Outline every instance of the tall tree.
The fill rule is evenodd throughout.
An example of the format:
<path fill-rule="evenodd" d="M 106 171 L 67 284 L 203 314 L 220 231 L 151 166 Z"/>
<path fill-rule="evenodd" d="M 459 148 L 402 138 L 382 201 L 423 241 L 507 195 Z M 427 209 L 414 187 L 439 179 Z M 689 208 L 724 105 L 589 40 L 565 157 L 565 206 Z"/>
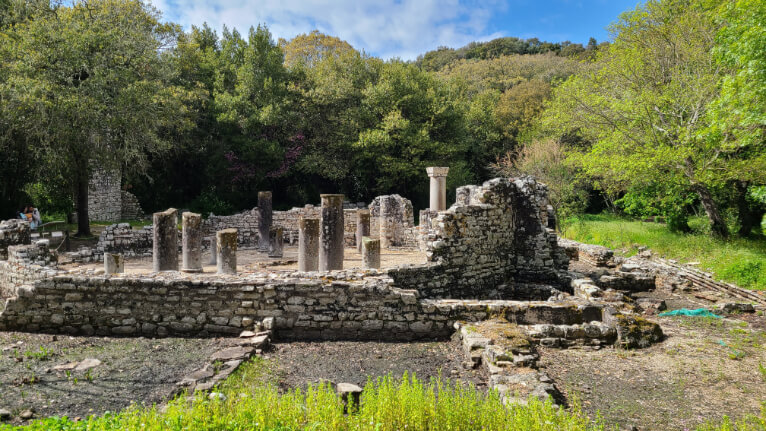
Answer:
<path fill-rule="evenodd" d="M 88 184 L 92 170 L 98 166 L 109 169 L 142 168 L 148 154 L 166 149 L 170 145 L 163 137 L 163 131 L 182 125 L 185 112 L 182 90 L 167 85 L 160 53 L 174 43 L 178 27 L 160 22 L 159 12 L 137 0 L 83 0 L 15 26 L 12 33 L 15 42 L 4 47 L 8 77 L 0 91 L 11 107 L 25 113 L 23 124 L 25 134 L 34 138 L 37 144 L 32 150 L 41 153 L 41 166 L 45 171 L 56 172 L 75 191 L 79 235 L 89 235 L 88 202 Z"/>
<path fill-rule="evenodd" d="M 611 29 L 615 40 L 608 48 L 600 52 L 593 71 L 573 77 L 557 90 L 544 116 L 544 124 L 559 133 L 569 130 L 577 130 L 593 144 L 580 159 L 586 172 L 595 177 L 604 178 L 615 187 L 628 187 L 660 181 L 693 191 L 698 197 L 708 216 L 714 235 L 727 236 L 728 230 L 712 190 L 728 180 L 745 174 L 750 154 L 735 150 L 726 140 L 707 132 L 705 119 L 712 102 L 718 97 L 721 66 L 711 54 L 718 26 L 714 19 L 715 3 L 705 0 L 652 0 L 632 11 L 625 13 Z"/>

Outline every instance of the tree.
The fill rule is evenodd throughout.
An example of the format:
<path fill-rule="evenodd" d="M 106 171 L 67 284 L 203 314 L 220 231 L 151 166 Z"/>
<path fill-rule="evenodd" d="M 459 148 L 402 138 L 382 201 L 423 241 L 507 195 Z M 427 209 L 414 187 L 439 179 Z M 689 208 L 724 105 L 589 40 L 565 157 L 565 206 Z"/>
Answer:
<path fill-rule="evenodd" d="M 92 170 L 97 167 L 112 169 L 140 169 L 145 166 L 147 154 L 164 150 L 171 145 L 162 137 L 166 131 L 183 125 L 185 112 L 183 90 L 166 84 L 161 52 L 175 42 L 178 27 L 159 22 L 159 12 L 137 0 L 94 0 L 76 2 L 70 7 L 61 7 L 15 26 L 11 32 L 14 43 L 4 46 L 3 53 L 8 77 L 0 89 L 9 109 L 24 113 L 23 118 L 19 117 L 26 136 L 36 144 L 28 149 L 40 154 L 41 171 L 57 174 L 52 178 L 60 178 L 75 191 L 78 216 L 78 235 L 89 235 L 88 203 L 88 184 Z"/>
<path fill-rule="evenodd" d="M 508 177 L 522 175 L 531 175 L 548 186 L 549 194 L 549 201 L 558 219 L 562 219 L 569 215 L 580 213 L 584 210 L 587 196 L 587 192 L 580 182 L 578 170 L 568 159 L 566 147 L 561 142 L 551 139 L 537 139 L 523 145 L 517 153 L 510 152 L 499 158 L 491 167 L 497 174 Z"/>
<path fill-rule="evenodd" d="M 354 146 L 356 166 L 363 169 L 367 178 L 359 178 L 368 184 L 367 188 L 377 194 L 395 189 L 401 194 L 424 195 L 427 181 L 423 174 L 426 166 L 450 166 L 450 180 L 468 181 L 472 179 L 464 161 L 466 152 L 465 131 L 462 113 L 444 87 L 433 75 L 422 71 L 413 65 L 395 61 L 384 64 L 379 81 L 365 89 L 362 110 L 362 130 Z"/>
<path fill-rule="evenodd" d="M 548 106 L 543 122 L 549 130 L 558 133 L 575 130 L 594 144 L 579 157 L 587 174 L 601 179 L 605 187 L 618 187 L 623 190 L 652 181 L 674 184 L 676 189 L 689 189 L 696 194 L 707 214 L 714 234 L 723 237 L 729 233 L 712 191 L 726 182 L 747 175 L 763 176 L 766 170 L 761 167 L 756 175 L 746 168 L 747 164 L 758 161 L 751 153 L 738 151 L 723 136 L 708 133 L 705 120 L 712 102 L 719 96 L 718 83 L 722 68 L 710 54 L 718 28 L 713 17 L 714 10 L 706 0 L 668 0 L 649 2 L 625 14 L 611 28 L 615 41 L 599 53 L 593 71 L 575 76 L 554 91 L 555 96 Z"/>
<path fill-rule="evenodd" d="M 723 3 L 719 14 L 722 27 L 716 38 L 717 45 L 714 51 L 716 58 L 728 71 L 720 79 L 720 95 L 714 102 L 708 116 L 709 127 L 708 132 L 713 138 L 725 141 L 729 152 L 743 155 L 749 166 L 741 166 L 740 172 L 730 180 L 734 186 L 734 198 L 740 224 L 739 235 L 748 236 L 754 227 L 759 225 L 764 212 L 762 205 L 750 198 L 750 190 L 763 184 L 763 168 L 766 155 L 765 143 L 766 133 L 766 32 L 763 28 L 766 17 L 766 4 L 761 1 L 741 0 Z"/>
<path fill-rule="evenodd" d="M 284 53 L 284 65 L 289 68 L 300 63 L 307 67 L 312 67 L 324 59 L 331 57 L 337 57 L 353 53 L 357 51 L 347 42 L 336 37 L 323 34 L 316 30 L 308 34 L 302 34 L 297 36 L 288 42 L 281 40 L 280 45 Z"/>

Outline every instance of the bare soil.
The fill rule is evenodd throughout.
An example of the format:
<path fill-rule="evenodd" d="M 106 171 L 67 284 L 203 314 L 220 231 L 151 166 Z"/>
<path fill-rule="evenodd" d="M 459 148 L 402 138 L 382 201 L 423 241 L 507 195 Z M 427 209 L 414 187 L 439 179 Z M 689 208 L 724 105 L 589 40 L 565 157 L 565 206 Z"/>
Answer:
<path fill-rule="evenodd" d="M 335 383 L 352 383 L 363 387 L 367 380 L 389 375 L 399 379 L 405 372 L 416 375 L 422 381 L 440 377 L 472 384 L 481 389 L 486 389 L 486 374 L 480 369 L 464 369 L 462 363 L 465 359 L 461 344 L 456 341 L 435 341 L 430 342 L 395 343 L 379 342 L 295 342 L 274 344 L 271 354 L 277 364 L 277 371 L 281 387 L 285 389 L 300 387 L 323 380 L 328 380 Z"/>
<path fill-rule="evenodd" d="M 720 422 L 724 415 L 737 419 L 759 414 L 762 403 L 766 402 L 766 376 L 759 371 L 759 364 L 766 364 L 766 317 L 753 314 L 741 314 L 722 319 L 679 317 L 651 317 L 660 323 L 666 336 L 664 341 L 647 349 L 627 350 L 612 348 L 595 351 L 573 349 L 567 350 L 540 348 L 541 358 L 539 364 L 553 379 L 570 402 L 576 398 L 580 400 L 585 411 L 594 418 L 599 411 L 608 424 L 617 424 L 629 430 L 632 425 L 641 430 L 676 430 L 691 429 L 707 421 Z M 669 308 L 700 307 L 692 298 L 665 296 Z M 662 298 L 662 293 L 651 293 Z"/>
<path fill-rule="evenodd" d="M 269 258 L 266 253 L 260 252 L 254 249 L 241 249 L 237 251 L 237 269 L 239 273 L 243 273 L 274 270 L 289 270 L 294 271 L 298 270 L 297 259 L 298 251 L 296 246 L 285 245 L 282 258 Z M 381 268 L 384 269 L 402 265 L 427 263 L 425 253 L 415 250 L 387 250 L 381 256 Z M 144 274 L 152 272 L 152 257 L 130 257 L 125 259 L 125 274 Z M 344 251 L 344 269 L 363 269 L 362 256 L 358 253 L 355 247 L 347 247 Z M 103 263 L 89 263 L 83 264 L 70 263 L 59 266 L 63 269 L 73 269 L 94 270 L 103 268 Z M 203 274 L 215 275 L 217 266 L 205 264 L 203 268 Z M 210 251 L 204 251 L 202 260 L 206 263 L 209 261 Z"/>
<path fill-rule="evenodd" d="M 77 337 L 11 332 L 0 332 L 0 408 L 9 410 L 13 417 L 11 423 L 20 423 L 19 414 L 28 409 L 33 409 L 35 418 L 51 416 L 86 417 L 93 414 L 99 415 L 108 411 L 116 412 L 134 403 L 149 405 L 165 401 L 176 388 L 175 384 L 185 375 L 199 368 L 212 353 L 232 344 L 236 340 L 167 338 L 161 339 L 90 337 Z M 98 359 L 102 363 L 88 370 L 56 371 L 54 367 L 87 358 Z"/>

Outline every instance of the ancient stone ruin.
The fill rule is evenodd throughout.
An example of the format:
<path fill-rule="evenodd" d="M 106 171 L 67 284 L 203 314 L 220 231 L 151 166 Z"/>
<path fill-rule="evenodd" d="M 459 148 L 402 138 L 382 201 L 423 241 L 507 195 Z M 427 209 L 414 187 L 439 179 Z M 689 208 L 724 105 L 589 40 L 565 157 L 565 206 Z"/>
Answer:
<path fill-rule="evenodd" d="M 432 207 L 422 213 L 420 226 L 415 226 L 412 203 L 399 195 L 377 196 L 367 207 L 345 203 L 342 195 L 322 195 L 320 207 L 309 205 L 287 211 L 272 211 L 272 193 L 258 194 L 261 207 L 232 216 L 212 216 L 202 221 L 199 215 L 168 210 L 154 214 L 153 225 L 136 230 L 123 223 L 106 228 L 95 249 L 65 254 L 63 267 L 45 244 L 11 245 L 30 241 L 18 224 L 0 224 L 0 240 L 9 252 L 0 263 L 0 330 L 56 333 L 162 337 L 172 335 L 203 337 L 269 330 L 276 338 L 293 339 L 408 340 L 442 338 L 457 334 L 463 339 L 468 364 L 488 366 L 494 387 L 505 388 L 510 400 L 512 385 L 529 387 L 532 395 L 555 395 L 555 387 L 543 373 L 528 373 L 521 382 L 514 372 L 519 367 L 535 367 L 535 346 L 598 348 L 615 344 L 639 348 L 661 339 L 660 327 L 639 317 L 636 307 L 624 300 L 628 292 L 655 288 L 655 275 L 623 263 L 587 275 L 570 271 L 570 258 L 587 259 L 588 254 L 560 242 L 549 225 L 550 213 L 546 186 L 529 177 L 492 179 L 481 185 L 460 187 L 452 207 L 443 206 L 446 168 L 428 168 L 432 183 Z M 490 325 L 511 325 L 519 343 L 505 346 L 506 340 L 492 339 Z M 105 259 L 105 268 L 87 262 Z M 605 265 L 598 258 L 593 266 Z"/>
<path fill-rule="evenodd" d="M 137 198 L 131 193 L 121 188 L 121 184 L 122 176 L 119 170 L 96 170 L 92 175 L 89 182 L 88 197 L 88 210 L 90 219 L 98 221 L 118 221 L 122 219 L 140 219 L 144 218 L 144 213 Z"/>

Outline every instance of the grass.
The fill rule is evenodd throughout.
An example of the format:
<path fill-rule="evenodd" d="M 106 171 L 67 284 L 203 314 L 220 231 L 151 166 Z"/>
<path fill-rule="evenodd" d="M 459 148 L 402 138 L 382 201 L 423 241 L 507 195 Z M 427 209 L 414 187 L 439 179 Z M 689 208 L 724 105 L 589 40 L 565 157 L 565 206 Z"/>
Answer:
<path fill-rule="evenodd" d="M 569 411 L 532 399 L 528 406 L 506 408 L 495 391 L 484 393 L 470 386 L 463 386 L 436 379 L 424 382 L 406 374 L 399 380 L 389 376 L 366 383 L 358 406 L 349 406 L 350 414 L 344 414 L 344 407 L 340 399 L 328 384 L 310 385 L 305 389 L 280 393 L 268 371 L 269 365 L 263 361 L 255 359 L 216 389 L 226 397 L 209 399 L 200 395 L 192 399 L 182 396 L 171 402 L 163 413 L 155 408 L 131 407 L 120 413 L 74 422 L 66 418 L 47 418 L 20 429 L 37 430 L 183 430 L 373 430 L 377 431 L 410 430 L 603 430 L 605 425 L 589 420 L 576 405 Z M 12 429 L 0 424 L 0 430 Z"/>
<path fill-rule="evenodd" d="M 344 413 L 344 406 L 329 384 L 308 385 L 305 389 L 282 392 L 277 389 L 278 378 L 274 362 L 254 358 L 215 390 L 224 396 L 179 396 L 164 408 L 134 406 L 116 414 L 108 413 L 100 417 L 92 416 L 77 423 L 65 417 L 45 418 L 23 427 L 0 424 L 0 431 L 15 429 L 20 430 L 98 431 L 117 430 L 357 430 L 383 431 L 406 430 L 567 430 L 571 431 L 618 429 L 604 424 L 599 416 L 594 422 L 582 412 L 576 399 L 567 411 L 532 398 L 526 406 L 505 407 L 495 391 L 485 393 L 474 388 L 436 379 L 425 382 L 405 373 L 400 380 L 390 376 L 367 381 L 358 406 L 348 406 L 349 414 Z M 703 431 L 722 430 L 766 430 L 766 404 L 760 417 L 751 416 L 735 423 L 724 416 L 723 421 L 706 423 L 696 429 Z"/>
<path fill-rule="evenodd" d="M 762 238 L 734 238 L 727 240 L 716 239 L 706 234 L 698 233 L 685 234 L 670 232 L 664 225 L 625 219 L 607 215 L 587 215 L 567 220 L 563 235 L 567 238 L 586 243 L 602 245 L 619 251 L 628 256 L 635 254 L 639 246 L 647 246 L 657 255 L 685 262 L 699 262 L 700 269 L 712 272 L 719 279 L 753 290 L 766 290 L 766 241 Z"/>

